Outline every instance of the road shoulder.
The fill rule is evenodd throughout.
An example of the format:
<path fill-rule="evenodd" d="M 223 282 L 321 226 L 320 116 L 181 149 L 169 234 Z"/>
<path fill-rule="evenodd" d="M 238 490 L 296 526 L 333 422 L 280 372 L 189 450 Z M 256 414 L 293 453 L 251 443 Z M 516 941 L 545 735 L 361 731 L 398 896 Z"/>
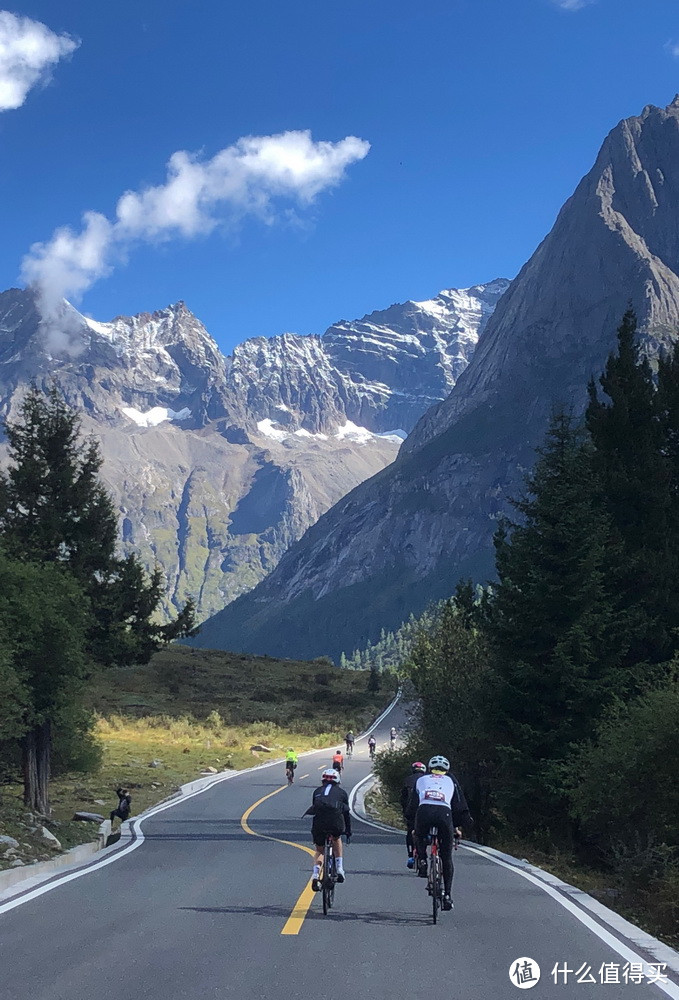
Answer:
<path fill-rule="evenodd" d="M 679 998 L 679 953 L 661 941 L 639 928 L 580 889 L 563 881 L 550 873 L 527 862 L 491 848 L 463 841 L 460 847 L 513 871 L 541 888 L 569 911 L 594 933 L 615 947 L 614 940 L 618 945 L 617 950 L 621 955 L 625 951 L 637 953 L 631 960 L 642 961 L 647 965 L 661 963 L 673 976 L 666 993 L 674 998 Z M 376 776 L 370 774 L 353 788 L 350 797 L 350 808 L 355 819 L 377 829 L 403 837 L 403 831 L 372 818 L 366 808 L 365 797 L 377 781 Z"/>

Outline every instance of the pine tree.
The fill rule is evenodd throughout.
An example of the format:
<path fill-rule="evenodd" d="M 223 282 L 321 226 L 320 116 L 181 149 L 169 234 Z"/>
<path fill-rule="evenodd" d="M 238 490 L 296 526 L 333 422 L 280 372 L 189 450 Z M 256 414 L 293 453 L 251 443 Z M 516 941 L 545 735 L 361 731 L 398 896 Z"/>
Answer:
<path fill-rule="evenodd" d="M 367 685 L 367 691 L 372 694 L 379 692 L 381 686 L 379 672 L 375 663 L 370 667 Z"/>
<path fill-rule="evenodd" d="M 0 646 L 4 651 L 6 678 L 9 670 L 11 705 L 4 704 L 3 715 L 11 708 L 11 728 L 5 728 L 5 736 L 20 740 L 24 781 L 24 801 L 26 806 L 45 816 L 49 811 L 49 785 L 52 739 L 54 727 L 68 727 L 81 724 L 80 702 L 83 682 L 90 667 L 86 651 L 88 621 L 88 601 L 72 575 L 54 564 L 37 565 L 8 559 L 0 553 Z"/>
<path fill-rule="evenodd" d="M 591 449 L 570 416 L 561 413 L 554 416 L 533 473 L 527 479 L 525 498 L 516 504 L 524 521 L 502 526 L 495 539 L 498 581 L 491 607 L 490 626 L 497 677 L 494 724 L 503 766 L 499 797 L 511 824 L 524 832 L 561 823 L 566 806 L 552 786 L 551 765 L 566 753 L 571 742 L 585 738 L 615 686 L 615 614 L 605 588 L 604 561 L 609 523 L 600 509 L 591 464 Z"/>
<path fill-rule="evenodd" d="M 611 536 L 606 564 L 610 589 L 618 595 L 629 626 L 627 665 L 668 661 L 676 649 L 675 629 L 679 616 L 679 534 L 677 530 L 677 498 L 673 497 L 672 466 L 667 456 L 668 418 L 678 432 L 676 401 L 671 400 L 671 385 L 676 379 L 676 360 L 661 364 L 662 393 L 657 394 L 648 361 L 640 359 L 636 338 L 636 319 L 632 310 L 627 311 L 619 328 L 617 352 L 610 356 L 600 382 L 605 398 L 600 399 L 594 382 L 590 383 L 586 423 L 594 446 L 593 465 L 601 486 L 601 502 L 610 516 Z"/>
<path fill-rule="evenodd" d="M 444 753 L 452 761 L 455 777 L 461 782 L 475 820 L 476 834 L 483 842 L 491 822 L 491 779 L 495 755 L 491 732 L 488 727 L 486 706 L 491 678 L 490 658 L 486 637 L 480 630 L 470 626 L 452 599 L 431 607 L 418 623 L 411 622 L 412 647 L 408 664 L 408 672 L 419 696 L 417 753 L 426 760 L 428 755 Z"/>
<path fill-rule="evenodd" d="M 194 627 L 194 608 L 190 602 L 172 623 L 162 626 L 154 619 L 162 596 L 162 580 L 158 570 L 147 577 L 135 555 L 120 558 L 116 551 L 118 532 L 114 505 L 98 476 L 102 463 L 98 445 L 92 440 L 82 441 L 79 416 L 67 406 L 54 387 L 46 396 L 33 387 L 23 402 L 20 421 L 5 423 L 11 465 L 7 473 L 0 473 L 0 539 L 8 555 L 15 560 L 51 566 L 68 573 L 80 588 L 81 600 L 87 612 L 87 636 L 86 653 L 89 659 L 101 665 L 146 663 L 154 651 L 173 638 L 191 633 Z M 49 768 L 50 726 L 39 724 L 32 738 L 30 731 L 24 738 L 24 772 L 29 782 L 24 791 L 27 801 L 36 799 L 35 783 L 46 787 Z M 25 763 L 32 741 L 40 743 L 37 771 Z M 72 616 L 75 621 L 81 609 L 74 609 Z"/>

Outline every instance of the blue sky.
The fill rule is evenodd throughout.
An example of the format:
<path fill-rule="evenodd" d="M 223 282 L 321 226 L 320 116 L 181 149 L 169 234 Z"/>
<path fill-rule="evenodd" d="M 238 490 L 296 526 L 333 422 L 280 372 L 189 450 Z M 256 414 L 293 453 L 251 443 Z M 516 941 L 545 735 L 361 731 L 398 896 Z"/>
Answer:
<path fill-rule="evenodd" d="M 80 308 L 98 319 L 158 308 L 183 298 L 226 350 L 249 335 L 322 332 L 330 323 L 410 298 L 427 298 L 441 288 L 514 275 L 552 225 L 558 209 L 592 163 L 603 137 L 620 118 L 639 113 L 647 103 L 667 105 L 679 89 L 679 5 L 669 0 L 427 0 L 423 3 L 352 0 L 334 3 L 305 0 L 231 2 L 227 0 L 39 0 L 9 10 L 80 42 L 53 59 L 49 79 L 27 88 L 23 104 L 0 111 L 0 288 L 20 283 L 22 260 L 36 241 L 48 242 L 57 228 L 68 224 L 78 236 L 83 212 L 97 212 L 113 222 L 120 195 L 166 184 L 166 162 L 175 151 L 188 150 L 202 166 L 241 138 L 310 129 L 313 141 L 339 142 L 352 135 L 371 147 L 333 147 L 332 155 L 342 160 L 326 185 L 263 193 L 264 208 L 215 202 L 194 234 L 170 228 L 154 230 L 147 220 L 135 231 L 112 227 L 105 265 L 83 279 Z"/>

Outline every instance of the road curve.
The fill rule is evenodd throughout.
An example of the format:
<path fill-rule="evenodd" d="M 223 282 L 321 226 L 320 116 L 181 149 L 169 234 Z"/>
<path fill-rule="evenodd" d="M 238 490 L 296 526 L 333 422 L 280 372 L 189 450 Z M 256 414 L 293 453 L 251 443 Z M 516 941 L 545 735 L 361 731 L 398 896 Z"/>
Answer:
<path fill-rule="evenodd" d="M 542 969 L 539 983 L 524 983 L 533 998 L 571 996 L 588 1000 L 679 997 L 677 980 L 652 984 L 648 980 L 623 982 L 627 963 L 654 960 L 637 952 L 602 923 L 594 930 L 540 886 L 484 855 L 462 848 L 456 855 L 455 912 L 443 914 L 434 928 L 423 882 L 407 871 L 401 836 L 355 821 L 355 837 L 346 852 L 347 883 L 336 890 L 336 908 L 324 919 L 318 897 L 310 892 L 309 819 L 301 819 L 328 758 L 327 752 L 302 756 L 295 786 L 286 787 L 282 764 L 243 772 L 146 819 L 142 846 L 67 883 L 59 879 L 53 889 L 0 914 L 0 997 L 4 1000 L 114 1000 L 208 1000 L 225 998 L 281 1000 L 335 1000 L 345 993 L 374 1000 L 448 1000 L 497 1000 L 519 995 L 509 973 L 519 958 L 530 957 Z M 360 740 L 343 779 L 348 791 L 369 773 L 366 740 Z M 377 742 L 386 741 L 389 726 L 401 718 L 398 706 L 376 729 Z M 557 985 L 551 973 L 559 966 Z"/>

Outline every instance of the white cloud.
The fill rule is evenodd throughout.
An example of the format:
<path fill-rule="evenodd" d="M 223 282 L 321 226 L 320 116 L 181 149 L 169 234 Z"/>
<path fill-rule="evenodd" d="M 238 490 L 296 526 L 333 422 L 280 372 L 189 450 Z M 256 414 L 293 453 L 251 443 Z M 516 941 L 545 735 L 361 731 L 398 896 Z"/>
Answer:
<path fill-rule="evenodd" d="M 50 69 L 61 59 L 74 51 L 79 43 L 66 34 L 57 35 L 44 24 L 0 9 L 0 111 L 16 109 L 22 106 L 30 89 L 40 81 L 48 78 Z"/>
<path fill-rule="evenodd" d="M 679 42 L 670 40 L 665 44 L 665 50 L 671 54 L 674 58 L 679 58 Z"/>
<path fill-rule="evenodd" d="M 572 11 L 578 10 L 594 2 L 594 0 L 553 0 L 553 2 L 563 10 Z"/>
<path fill-rule="evenodd" d="M 271 223 L 276 219 L 275 203 L 281 197 L 308 207 L 321 192 L 342 182 L 348 166 L 366 157 L 371 144 L 352 135 L 337 142 L 313 142 L 309 131 L 289 131 L 278 135 L 242 138 L 207 161 L 184 151 L 175 152 L 169 160 L 166 183 L 136 192 L 128 191 L 118 200 L 114 222 L 97 212 L 85 212 L 79 233 L 68 227 L 57 229 L 48 242 L 34 244 L 22 263 L 22 278 L 38 289 L 44 319 L 59 314 L 62 297 L 77 298 L 99 278 L 106 274 L 136 241 L 159 242 L 179 236 L 189 238 L 206 234 L 222 223 L 232 223 L 249 214 Z"/>

